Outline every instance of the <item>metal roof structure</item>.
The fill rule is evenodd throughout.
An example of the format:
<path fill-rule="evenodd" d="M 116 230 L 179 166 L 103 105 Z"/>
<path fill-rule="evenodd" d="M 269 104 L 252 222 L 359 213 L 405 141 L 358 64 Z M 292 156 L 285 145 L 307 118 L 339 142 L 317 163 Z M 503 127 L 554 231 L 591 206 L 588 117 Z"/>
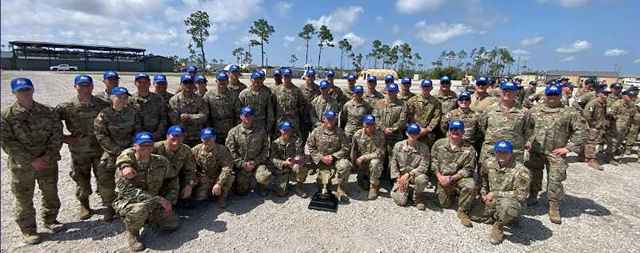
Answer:
<path fill-rule="evenodd" d="M 134 52 L 138 53 L 147 51 L 146 49 L 127 47 L 116 47 L 100 45 L 88 45 L 65 43 L 46 42 L 30 41 L 10 41 L 9 45 L 13 46 L 24 47 L 40 47 L 55 48 L 76 49 L 91 50 L 114 51 L 119 51 Z"/>

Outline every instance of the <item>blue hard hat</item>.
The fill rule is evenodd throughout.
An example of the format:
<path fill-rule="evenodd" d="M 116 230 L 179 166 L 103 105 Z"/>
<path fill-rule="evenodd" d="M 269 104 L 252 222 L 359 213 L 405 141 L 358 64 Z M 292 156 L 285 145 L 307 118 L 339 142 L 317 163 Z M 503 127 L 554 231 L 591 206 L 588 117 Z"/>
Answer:
<path fill-rule="evenodd" d="M 414 123 L 409 123 L 406 127 L 406 133 L 410 135 L 415 135 L 420 133 L 421 132 L 421 128 L 418 124 Z"/>
<path fill-rule="evenodd" d="M 449 77 L 445 75 L 446 76 L 441 77 L 440 80 L 440 84 L 451 84 L 451 81 Z"/>
<path fill-rule="evenodd" d="M 367 77 L 367 82 L 377 82 L 377 80 L 376 76 L 370 75 Z"/>
<path fill-rule="evenodd" d="M 489 84 L 489 80 L 486 77 L 482 76 L 480 77 L 476 80 L 476 85 L 483 86 Z"/>
<path fill-rule="evenodd" d="M 518 90 L 518 86 L 512 82 L 502 82 L 500 85 L 500 89 L 504 91 L 506 90 L 511 91 L 516 91 Z"/>
<path fill-rule="evenodd" d="M 137 81 L 141 79 L 145 79 L 150 80 L 149 76 L 145 73 L 139 73 L 135 75 L 134 80 L 135 81 Z"/>
<path fill-rule="evenodd" d="M 465 92 L 461 92 L 460 95 L 459 95 L 457 100 L 460 101 L 467 100 L 471 100 L 471 94 L 469 92 L 463 91 Z"/>
<path fill-rule="evenodd" d="M 189 73 L 194 73 L 198 72 L 198 68 L 195 66 L 191 65 L 187 67 L 186 72 Z"/>
<path fill-rule="evenodd" d="M 507 140 L 499 140 L 501 141 L 497 141 L 494 147 L 494 150 L 497 154 L 499 152 L 508 153 L 512 153 L 513 151 L 513 149 L 512 142 Z"/>
<path fill-rule="evenodd" d="M 354 74 L 350 74 L 347 76 L 347 80 L 349 81 L 353 81 L 357 79 L 357 78 Z"/>
<path fill-rule="evenodd" d="M 431 80 L 425 79 L 426 80 L 422 80 L 421 83 L 421 87 L 425 88 L 428 87 L 432 87 L 433 85 Z"/>
<path fill-rule="evenodd" d="M 165 75 L 161 74 L 156 74 L 154 77 L 154 83 L 157 84 L 167 84 L 167 80 Z"/>
<path fill-rule="evenodd" d="M 103 75 L 103 80 L 111 79 L 112 78 L 119 79 L 119 76 L 117 72 L 113 71 L 105 71 Z"/>
<path fill-rule="evenodd" d="M 358 94 L 363 94 L 364 92 L 364 87 L 360 85 L 355 85 L 352 90 L 353 93 Z"/>
<path fill-rule="evenodd" d="M 142 132 L 140 132 L 136 133 L 134 140 L 134 144 L 140 145 L 143 144 L 152 144 L 153 142 L 153 137 L 152 133 L 144 131 Z"/>
<path fill-rule="evenodd" d="M 326 119 L 327 119 L 331 120 L 336 118 L 337 116 L 337 114 L 333 111 L 332 111 L 328 110 L 330 111 L 326 111 L 323 113 L 323 117 Z"/>
<path fill-rule="evenodd" d="M 395 83 L 390 83 L 388 84 L 387 84 L 385 88 L 387 92 L 395 93 L 399 92 L 399 88 L 397 84 Z"/>
<path fill-rule="evenodd" d="M 367 125 L 372 125 L 376 123 L 375 117 L 373 115 L 369 114 L 362 116 L 362 122 Z"/>
<path fill-rule="evenodd" d="M 194 81 L 192 76 L 188 74 L 183 74 L 180 79 L 182 84 L 187 83 L 193 83 Z"/>
<path fill-rule="evenodd" d="M 181 126 L 177 125 L 172 125 L 167 131 L 167 135 L 176 136 L 180 136 L 184 135 L 184 130 Z"/>
<path fill-rule="evenodd" d="M 550 85 L 545 87 L 544 92 L 545 96 L 560 96 L 561 94 L 561 88 L 556 85 Z"/>
<path fill-rule="evenodd" d="M 293 128 L 293 126 L 291 122 L 287 121 L 285 121 L 281 122 L 278 126 L 279 130 L 288 130 L 292 128 Z"/>
<path fill-rule="evenodd" d="M 319 84 L 319 88 L 322 89 L 326 89 L 331 88 L 331 83 L 326 80 L 321 80 Z"/>
<path fill-rule="evenodd" d="M 333 70 L 329 70 L 325 72 L 325 76 L 328 78 L 331 77 L 335 77 L 335 72 Z"/>
<path fill-rule="evenodd" d="M 292 70 L 289 68 L 283 68 L 281 71 L 283 76 L 286 77 L 291 77 L 292 75 Z"/>
<path fill-rule="evenodd" d="M 460 120 L 453 120 L 449 122 L 448 127 L 449 130 L 463 130 L 464 132 L 464 122 Z"/>
<path fill-rule="evenodd" d="M 307 69 L 309 70 L 305 71 L 305 76 L 308 77 L 315 77 L 316 73 L 314 69 Z"/>
<path fill-rule="evenodd" d="M 237 64 L 233 64 L 229 66 L 229 71 L 232 72 L 240 72 L 240 66 L 236 65 Z"/>
<path fill-rule="evenodd" d="M 212 128 L 202 128 L 200 132 L 200 138 L 203 140 L 211 139 L 215 139 L 216 137 L 216 133 L 214 129 Z"/>
<path fill-rule="evenodd" d="M 412 82 L 411 78 L 407 77 L 403 77 L 401 80 L 401 84 L 409 84 L 409 86 Z"/>
<path fill-rule="evenodd" d="M 26 78 L 16 78 L 11 81 L 11 88 L 13 93 L 23 90 L 33 89 L 33 84 L 31 80 Z"/>
<path fill-rule="evenodd" d="M 228 79 L 228 75 L 223 71 L 220 72 L 216 75 L 216 79 L 220 81 L 227 81 Z"/>
<path fill-rule="evenodd" d="M 205 82 L 205 83 L 207 82 L 207 78 L 203 75 L 197 75 L 195 78 L 194 82 Z"/>
<path fill-rule="evenodd" d="M 272 74 L 274 77 L 277 76 L 282 76 L 280 69 L 274 69 L 272 73 Z"/>
<path fill-rule="evenodd" d="M 241 107 L 240 114 L 242 116 L 252 116 L 254 115 L 254 111 L 251 107 L 247 106 L 246 106 L 242 108 Z"/>
<path fill-rule="evenodd" d="M 92 76 L 82 74 L 81 75 L 77 75 L 74 80 L 74 85 L 82 86 L 93 85 L 93 81 L 91 77 Z"/>
<path fill-rule="evenodd" d="M 391 82 L 395 80 L 393 79 L 395 79 L 393 75 L 387 74 L 384 78 L 385 82 Z"/>
<path fill-rule="evenodd" d="M 123 95 L 125 94 L 131 96 L 131 94 L 129 93 L 127 88 L 119 86 L 115 86 L 117 87 L 113 87 L 111 91 L 111 95 Z"/>

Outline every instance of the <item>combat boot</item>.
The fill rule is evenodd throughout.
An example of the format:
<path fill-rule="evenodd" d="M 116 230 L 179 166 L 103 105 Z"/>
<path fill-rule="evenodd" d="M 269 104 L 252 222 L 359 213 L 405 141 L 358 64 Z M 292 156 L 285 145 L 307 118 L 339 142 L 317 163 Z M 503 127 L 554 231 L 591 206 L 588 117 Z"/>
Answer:
<path fill-rule="evenodd" d="M 44 228 L 50 232 L 52 233 L 56 233 L 62 230 L 63 228 L 63 224 L 56 220 L 52 220 L 54 221 L 46 221 L 44 224 Z"/>
<path fill-rule="evenodd" d="M 533 206 L 537 204 L 538 202 L 538 193 L 536 190 L 535 192 L 531 192 L 527 200 L 527 206 Z"/>
<path fill-rule="evenodd" d="M 31 245 L 35 245 L 41 243 L 41 238 L 37 233 L 33 232 L 29 232 L 27 233 L 23 233 L 23 240 L 25 244 Z"/>
<path fill-rule="evenodd" d="M 559 207 L 559 202 L 557 201 L 549 201 L 549 212 L 548 210 L 549 219 L 552 223 L 557 224 L 561 224 L 561 219 Z"/>
<path fill-rule="evenodd" d="M 470 219 L 467 213 L 462 209 L 458 209 L 457 212 L 457 216 L 459 219 L 462 225 L 466 227 L 472 227 L 472 224 Z"/>
<path fill-rule="evenodd" d="M 595 159 L 589 159 L 587 163 L 588 163 L 588 166 L 594 169 L 599 170 L 604 170 L 601 167 L 599 162 Z"/>
<path fill-rule="evenodd" d="M 345 201 L 348 200 L 348 197 L 346 193 L 343 188 L 344 188 L 343 184 L 342 183 L 337 185 L 336 193 L 336 197 L 341 201 Z"/>
<path fill-rule="evenodd" d="M 89 200 L 88 198 L 86 199 L 81 199 L 80 202 L 80 206 L 78 214 L 78 219 L 82 220 L 86 220 L 90 218 L 92 215 L 92 211 L 90 208 Z"/>
<path fill-rule="evenodd" d="M 369 189 L 368 200 L 373 200 L 377 199 L 378 195 L 379 187 L 379 185 L 370 184 Z"/>
<path fill-rule="evenodd" d="M 299 182 L 298 182 L 295 187 L 295 194 L 302 198 L 307 198 L 308 196 L 308 195 L 304 190 L 303 183 Z"/>
<path fill-rule="evenodd" d="M 104 211 L 103 216 L 103 221 L 108 222 L 112 222 L 115 216 L 115 211 L 111 205 L 107 205 L 107 206 Z"/>
<path fill-rule="evenodd" d="M 130 251 L 133 252 L 137 252 L 141 251 L 145 249 L 145 246 L 141 240 L 140 237 L 139 231 L 137 230 L 128 229 L 127 233 L 128 235 L 128 246 Z"/>
<path fill-rule="evenodd" d="M 416 204 L 416 207 L 417 209 L 422 211 L 426 209 L 424 195 L 421 193 L 414 193 L 414 200 Z"/>
<path fill-rule="evenodd" d="M 504 233 L 503 229 L 504 229 L 502 224 L 498 222 L 495 222 L 492 226 L 492 228 L 490 236 L 490 240 L 491 244 L 496 245 L 500 244 L 503 241 L 504 237 Z"/>

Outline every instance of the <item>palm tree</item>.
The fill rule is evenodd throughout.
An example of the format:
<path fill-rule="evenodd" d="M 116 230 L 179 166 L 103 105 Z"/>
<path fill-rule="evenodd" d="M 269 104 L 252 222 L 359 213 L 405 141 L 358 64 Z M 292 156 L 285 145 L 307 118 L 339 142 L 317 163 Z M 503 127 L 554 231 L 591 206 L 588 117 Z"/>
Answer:
<path fill-rule="evenodd" d="M 303 31 L 298 34 L 298 38 L 299 37 L 306 41 L 305 42 L 306 51 L 305 56 L 305 65 L 308 64 L 309 44 L 309 42 L 316 33 L 314 26 L 311 24 L 305 24 L 303 28 Z"/>

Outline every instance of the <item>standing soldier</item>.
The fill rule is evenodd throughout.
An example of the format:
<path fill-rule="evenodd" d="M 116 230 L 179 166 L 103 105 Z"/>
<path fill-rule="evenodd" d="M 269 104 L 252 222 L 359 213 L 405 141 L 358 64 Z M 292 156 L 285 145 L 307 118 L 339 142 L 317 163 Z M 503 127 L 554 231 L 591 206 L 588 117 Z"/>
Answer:
<path fill-rule="evenodd" d="M 239 93 L 243 90 L 247 88 L 247 85 L 243 83 L 239 80 L 242 74 L 239 66 L 235 64 L 233 64 L 229 66 L 229 74 L 230 72 L 228 88 L 232 92 L 230 93 L 234 95 L 232 96 L 238 97 Z"/>
<path fill-rule="evenodd" d="M 490 242 L 495 245 L 501 243 L 504 238 L 504 226 L 507 225 L 518 218 L 523 208 L 523 204 L 527 198 L 529 191 L 530 178 L 527 168 L 513 157 L 513 149 L 511 141 L 501 140 L 496 142 L 494 149 L 495 151 L 495 157 L 491 157 L 484 162 L 484 176 L 487 180 L 482 181 L 481 194 L 481 198 L 486 208 L 489 220 L 493 222 L 490 238 Z"/>
<path fill-rule="evenodd" d="M 93 169 L 94 175 L 98 176 L 98 165 L 102 153 L 102 149 L 98 143 L 94 131 L 94 121 L 98 114 L 105 108 L 110 107 L 109 103 L 104 102 L 92 95 L 93 87 L 93 81 L 91 77 L 87 75 L 77 75 L 74 81 L 74 87 L 78 93 L 71 101 L 60 104 L 56 109 L 60 118 L 65 124 L 70 135 L 63 135 L 63 142 L 67 144 L 71 154 L 72 164 L 71 177 L 76 183 L 76 197 L 80 203 L 80 208 L 78 214 L 78 218 L 82 220 L 89 219 L 93 213 L 90 208 L 89 197 L 92 193 L 91 184 L 91 173 Z"/>
<path fill-rule="evenodd" d="M 327 111 L 331 111 L 339 113 L 342 108 L 340 106 L 335 98 L 330 94 L 331 89 L 331 85 L 327 80 L 322 80 L 319 86 L 321 94 L 313 99 L 311 102 L 311 106 L 312 110 L 310 113 L 311 121 L 314 127 L 318 127 L 322 124 L 321 119 L 323 113 Z"/>
<path fill-rule="evenodd" d="M 195 93 L 196 87 L 195 87 L 193 78 L 187 74 L 181 75 L 181 86 L 182 90 L 170 99 L 169 104 L 169 120 L 171 125 L 179 125 L 184 128 L 186 135 L 184 139 L 184 143 L 191 147 L 196 145 L 199 141 L 199 130 L 206 124 L 209 113 L 209 108 L 202 97 L 201 97 Z"/>
<path fill-rule="evenodd" d="M 607 117 L 606 119 L 607 109 L 606 101 L 607 95 L 606 86 L 599 85 L 596 90 L 596 97 L 590 101 L 582 112 L 582 114 L 588 126 L 586 141 L 584 147 L 584 155 L 588 164 L 590 167 L 598 170 L 602 170 L 601 166 L 597 159 L 597 146 L 602 143 L 603 137 L 607 127 Z"/>
<path fill-rule="evenodd" d="M 562 95 L 561 100 L 562 104 L 566 107 L 573 107 L 573 105 L 574 101 L 572 100 L 574 88 L 574 84 L 568 82 L 564 84 L 566 85 L 561 86 L 562 90 Z"/>
<path fill-rule="evenodd" d="M 278 126 L 280 136 L 271 143 L 270 152 L 271 161 L 276 170 L 274 181 L 276 188 L 276 192 L 278 196 L 283 197 L 287 195 L 288 181 L 296 181 L 295 193 L 302 198 L 309 197 L 304 191 L 303 185 L 307 176 L 307 170 L 304 166 L 304 157 L 303 144 L 301 138 L 292 133 L 295 126 L 294 126 L 288 121 L 282 121 Z"/>
<path fill-rule="evenodd" d="M 375 76 L 371 75 L 367 77 L 367 87 L 366 91 L 364 95 L 364 99 L 371 105 L 372 105 L 376 104 L 377 100 L 381 99 L 385 98 L 384 97 L 380 92 L 376 90 L 377 83 L 377 79 Z"/>
<path fill-rule="evenodd" d="M 111 106 L 104 109 L 99 113 L 94 122 L 94 129 L 97 140 L 104 151 L 100 159 L 97 171 L 98 191 L 106 208 L 104 214 L 103 221 L 110 222 L 114 219 L 115 212 L 112 205 L 115 197 L 116 197 L 114 176 L 116 168 L 116 160 L 122 151 L 131 146 L 133 140 L 136 132 L 142 128 L 141 116 L 129 104 L 128 99 L 130 94 L 126 88 L 122 87 L 113 87 L 111 94 Z"/>
<path fill-rule="evenodd" d="M 167 90 L 168 84 L 166 76 L 163 74 L 158 74 L 154 76 L 154 92 L 152 92 L 161 96 L 165 102 L 167 107 L 168 107 L 170 99 L 174 94 L 168 92 Z"/>
<path fill-rule="evenodd" d="M 137 93 L 134 93 L 129 102 L 133 108 L 137 111 L 141 118 L 142 124 L 142 130 L 153 133 L 154 137 L 154 140 L 159 141 L 164 137 L 168 121 L 167 116 L 167 102 L 163 99 L 161 95 L 156 94 L 149 91 L 150 84 L 149 75 L 141 73 L 136 75 L 134 82 L 137 88 Z"/>
<path fill-rule="evenodd" d="M 172 231 L 178 228 L 178 218 L 173 210 L 171 202 L 177 198 L 178 184 L 177 179 L 166 177 L 171 166 L 167 159 L 159 155 L 152 154 L 153 146 L 153 135 L 148 132 L 138 132 L 135 137 L 132 148 L 125 149 L 117 159 L 116 164 L 117 168 L 115 176 L 118 195 L 114 204 L 115 208 L 122 217 L 126 228 L 129 251 L 144 251 L 145 246 L 140 237 L 140 231 L 146 223 L 157 225 L 161 230 Z"/>
<path fill-rule="evenodd" d="M 394 83 L 387 85 L 386 90 L 385 99 L 378 101 L 373 113 L 378 120 L 378 124 L 382 130 L 385 138 L 386 153 L 390 155 L 395 144 L 403 139 L 404 128 L 407 122 L 407 109 L 405 103 L 397 97 L 399 90 L 398 85 Z M 389 176 L 385 174 L 384 176 Z"/>
<path fill-rule="evenodd" d="M 400 206 L 406 206 L 411 200 L 415 203 L 418 210 L 425 210 L 425 202 L 424 189 L 426 188 L 428 181 L 427 173 L 429 169 L 430 159 L 430 151 L 428 146 L 418 140 L 422 128 L 417 123 L 409 123 L 406 128 L 406 134 L 408 138 L 395 144 L 391 156 L 389 163 L 391 179 L 396 180 L 392 189 L 391 196 L 395 203 Z M 413 196 L 409 197 L 411 183 L 413 186 Z"/>
<path fill-rule="evenodd" d="M 274 92 L 276 96 L 276 103 L 275 118 L 277 122 L 289 122 L 294 128 L 294 132 L 299 138 L 303 139 L 302 133 L 300 128 L 302 120 L 307 112 L 303 111 L 306 105 L 304 96 L 299 88 L 292 83 L 292 73 L 291 69 L 287 68 L 282 70 L 282 73 L 284 81 L 283 85 L 276 87 Z"/>
<path fill-rule="evenodd" d="M 178 180 L 179 189 L 179 194 L 175 201 L 171 202 L 174 205 L 178 204 L 178 200 L 183 203 L 179 203 L 187 207 L 191 206 L 190 200 L 194 184 L 195 184 L 195 175 L 196 167 L 193 155 L 189 146 L 183 144 L 184 137 L 185 133 L 183 128 L 177 125 L 173 125 L 167 130 L 166 139 L 155 143 L 153 153 L 160 155 L 168 159 L 171 165 L 167 173 L 169 180 Z M 163 187 L 160 192 L 164 192 L 172 189 L 166 189 Z"/>
<path fill-rule="evenodd" d="M 61 158 L 59 153 L 63 139 L 62 125 L 53 108 L 48 107 L 33 100 L 34 87 L 31 80 L 24 78 L 16 78 L 11 81 L 11 90 L 17 101 L 9 106 L 2 109 L 0 125 L 1 141 L 1 147 L 8 155 L 7 164 L 11 177 L 11 190 L 15 198 L 14 218 L 22 233 L 24 242 L 31 245 L 40 243 L 41 239 L 37 233 L 36 214 L 33 204 L 35 185 L 37 181 L 42 195 L 42 211 L 41 215 L 46 229 L 55 233 L 62 229 L 62 224 L 57 221 L 60 204 L 57 185 L 58 181 L 58 168 L 57 163 Z"/>
<path fill-rule="evenodd" d="M 470 108 L 475 112 L 482 113 L 487 110 L 490 106 L 494 105 L 497 101 L 495 97 L 491 96 L 488 92 L 489 87 L 491 86 L 489 80 L 485 77 L 479 77 L 475 84 L 476 86 L 475 93 L 472 95 L 471 100 Z"/>
<path fill-rule="evenodd" d="M 208 125 L 213 127 L 217 134 L 216 142 L 223 144 L 226 139 L 228 131 L 236 125 L 237 125 L 239 121 L 238 117 L 241 106 L 239 98 L 237 96 L 233 96 L 233 92 L 227 87 L 228 83 L 228 75 L 224 72 L 219 72 L 216 77 L 216 81 L 217 85 L 208 91 L 204 98 L 204 100 L 207 105 L 209 113 L 208 120 Z"/>
<path fill-rule="evenodd" d="M 357 81 L 357 77 L 353 74 L 349 74 L 347 77 L 347 86 L 346 88 L 342 88 L 342 92 L 347 98 L 351 98 L 353 95 L 353 90 L 355 86 Z"/>
<path fill-rule="evenodd" d="M 399 93 L 398 96 L 399 99 L 406 103 L 408 100 L 415 96 L 415 94 L 410 90 L 411 88 L 412 82 L 411 78 L 407 77 L 403 77 L 401 80 L 401 88 Z"/>
<path fill-rule="evenodd" d="M 305 141 L 309 134 L 314 128 L 314 123 L 312 120 L 311 115 L 313 112 L 313 108 L 311 103 L 316 97 L 320 95 L 320 90 L 318 86 L 315 82 L 315 72 L 313 69 L 309 69 L 304 73 L 304 77 L 305 85 L 300 89 L 304 97 L 305 105 L 303 112 L 304 116 L 302 118 L 301 127 L 302 137 Z"/>
<path fill-rule="evenodd" d="M 338 102 L 341 108 L 345 103 L 351 99 L 351 97 L 347 97 L 340 88 L 336 86 L 334 80 L 335 76 L 335 72 L 333 70 L 329 70 L 325 72 L 325 76 L 327 80 L 331 85 L 332 87 L 330 93 Z"/>
<path fill-rule="evenodd" d="M 271 134 L 274 123 L 275 122 L 274 117 L 272 94 L 269 88 L 263 85 L 264 79 L 264 74 L 260 71 L 255 71 L 251 77 L 252 81 L 250 87 L 240 92 L 239 99 L 242 107 L 251 107 L 254 111 L 254 126 L 262 127 L 266 129 L 267 134 Z"/>
<path fill-rule="evenodd" d="M 530 160 L 526 162 L 527 167 L 530 171 L 531 181 L 529 198 L 526 204 L 531 205 L 537 203 L 538 192 L 542 189 L 542 184 L 543 172 L 546 168 L 547 174 L 547 195 L 549 202 L 549 218 L 552 223 L 560 224 L 561 220 L 559 206 L 564 193 L 562 182 L 566 179 L 566 171 L 568 165 L 565 159 L 567 153 L 571 151 L 577 152 L 583 144 L 585 136 L 584 131 L 585 123 L 581 115 L 573 108 L 569 108 L 562 105 L 561 98 L 561 88 L 554 85 L 546 87 L 544 91 L 545 95 L 544 103 L 533 107 L 531 113 L 536 123 L 533 135 L 533 139 Z"/>
<path fill-rule="evenodd" d="M 611 133 L 610 148 L 608 147 L 610 151 L 610 160 L 615 161 L 614 155 L 623 154 L 625 153 L 625 147 L 623 142 L 626 138 L 632 125 L 632 122 L 637 110 L 635 103 L 638 93 L 637 89 L 629 89 L 622 93 L 622 99 L 617 100 L 608 110 L 608 113 L 612 119 L 608 128 Z"/>
<path fill-rule="evenodd" d="M 192 65 L 191 65 L 186 68 L 186 74 L 187 74 L 193 79 L 195 79 L 198 72 L 198 68 L 196 66 Z"/>
<path fill-rule="evenodd" d="M 584 86 L 578 92 L 576 100 L 574 103 L 574 107 L 580 111 L 581 113 L 586 106 L 592 99 L 596 97 L 595 91 L 598 86 L 595 81 L 596 80 L 591 79 L 587 79 L 586 81 L 585 79 Z"/>
<path fill-rule="evenodd" d="M 634 106 L 636 111 L 633 118 L 631 120 L 631 124 L 628 135 L 626 137 L 625 151 L 625 155 L 631 155 L 633 151 L 633 149 L 636 144 L 638 137 L 638 136 L 640 129 L 640 105 L 638 103 Z M 635 94 L 638 94 L 638 90 L 634 89 Z"/>
<path fill-rule="evenodd" d="M 346 138 L 342 129 L 338 128 L 336 122 L 337 113 L 333 111 L 324 111 L 322 119 L 322 124 L 314 129 L 309 136 L 305 148 L 309 153 L 313 162 L 318 168 L 318 182 L 321 189 L 323 185 L 329 185 L 333 178 L 333 184 L 337 185 L 336 194 L 338 199 L 343 201 L 348 199 L 344 189 L 351 171 L 352 163 L 348 160 L 349 146 L 349 142 Z"/>
<path fill-rule="evenodd" d="M 407 112 L 408 122 L 417 123 L 421 128 L 419 139 L 430 147 L 435 142 L 436 138 L 434 131 L 439 127 L 442 113 L 442 106 L 438 99 L 431 95 L 432 88 L 432 84 L 431 80 L 422 80 L 421 85 L 422 93 L 410 99 L 407 103 L 408 113 Z"/>
<path fill-rule="evenodd" d="M 451 90 L 451 79 L 447 76 L 443 76 L 440 80 L 440 84 L 439 88 L 438 93 L 435 97 L 439 100 L 442 106 L 442 113 L 445 114 L 453 110 L 457 107 L 457 94 Z"/>
<path fill-rule="evenodd" d="M 366 184 L 366 182 L 360 182 L 367 177 L 369 178 L 369 188 L 368 200 L 374 200 L 378 197 L 380 184 L 380 177 L 382 173 L 385 154 L 385 139 L 383 133 L 376 125 L 376 120 L 374 116 L 370 114 L 368 114 L 362 117 L 362 128 L 354 133 L 352 140 L 350 157 L 354 164 L 358 174 L 358 180 L 360 185 Z"/>
<path fill-rule="evenodd" d="M 272 74 L 273 76 L 274 82 L 276 87 L 279 86 L 283 84 L 283 80 L 282 71 L 281 69 L 274 69 Z"/>
<path fill-rule="evenodd" d="M 388 74 L 384 76 L 384 80 L 385 86 L 391 83 L 394 83 L 395 79 L 393 75 L 389 74 Z"/>
<path fill-rule="evenodd" d="M 223 145 L 216 143 L 216 134 L 214 128 L 205 128 L 201 130 L 200 138 L 202 143 L 197 145 L 191 149 L 196 165 L 196 185 L 194 188 L 194 200 L 199 201 L 203 201 L 211 197 L 217 197 L 217 204 L 219 209 L 225 208 L 226 199 L 230 191 L 235 178 L 233 174 L 233 158 L 227 148 Z"/>
<path fill-rule="evenodd" d="M 437 184 L 436 193 L 439 204 L 446 208 L 451 207 L 456 195 L 458 195 L 458 205 L 457 216 L 460 220 L 461 224 L 467 227 L 471 227 L 472 225 L 468 214 L 471 209 L 472 202 L 475 198 L 475 185 L 473 175 L 475 171 L 476 152 L 472 146 L 466 144 L 463 137 L 465 133 L 465 129 L 464 122 L 460 120 L 453 120 L 449 122 L 447 138 L 440 139 L 435 142 L 431 152 L 433 160 L 432 159 L 431 174 L 435 175 L 437 179 Z"/>
<path fill-rule="evenodd" d="M 204 96 L 207 92 L 207 82 L 208 82 L 207 78 L 203 75 L 197 75 L 194 79 L 194 83 L 195 83 L 197 88 L 196 93 L 198 95 L 201 97 L 205 97 Z"/>
<path fill-rule="evenodd" d="M 119 78 L 120 80 L 118 73 L 114 71 L 105 71 L 103 75 L 103 82 L 105 85 L 105 91 L 100 93 L 95 97 L 105 102 L 109 103 L 111 102 L 110 95 L 111 97 L 111 92 L 113 88 L 119 86 Z"/>
<path fill-rule="evenodd" d="M 246 195 L 255 187 L 257 194 L 263 197 L 268 196 L 267 187 L 270 181 L 272 174 L 269 167 L 269 143 L 268 136 L 263 126 L 259 126 L 253 122 L 254 110 L 249 107 L 243 107 L 240 112 L 240 117 L 241 123 L 235 127 L 231 129 L 227 137 L 225 145 L 231 153 L 236 172 L 235 185 L 235 192 L 239 195 Z"/>
<path fill-rule="evenodd" d="M 454 120 L 459 120 L 463 122 L 465 127 L 463 139 L 465 143 L 473 146 L 478 153 L 481 143 L 481 138 L 478 127 L 480 115 L 470 109 L 471 94 L 465 91 L 463 91 L 458 97 L 457 102 L 458 108 L 450 112 L 445 115 L 441 122 L 441 128 L 443 132 L 447 132 L 449 124 Z"/>
<path fill-rule="evenodd" d="M 362 125 L 361 121 L 364 116 L 372 113 L 372 108 L 363 98 L 364 88 L 359 85 L 355 85 L 353 92 L 353 97 L 342 107 L 342 111 L 340 113 L 339 126 L 344 128 L 345 135 L 349 141 L 355 132 L 360 129 Z"/>

